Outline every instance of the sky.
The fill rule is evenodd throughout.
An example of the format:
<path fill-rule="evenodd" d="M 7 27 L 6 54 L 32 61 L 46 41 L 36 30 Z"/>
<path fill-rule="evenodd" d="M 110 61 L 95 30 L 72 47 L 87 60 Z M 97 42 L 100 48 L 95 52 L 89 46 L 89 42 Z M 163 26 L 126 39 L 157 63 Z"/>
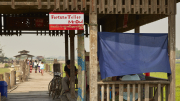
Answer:
<path fill-rule="evenodd" d="M 31 52 L 29 54 L 36 56 L 55 57 L 61 56 L 65 56 L 65 40 L 64 36 L 52 37 L 48 36 L 50 35 L 43 36 L 45 35 L 40 36 L 42 35 L 30 34 L 22 34 L 22 36 L 0 36 L 0 44 L 5 54 L 5 56 L 10 57 L 12 57 L 19 54 L 18 52 L 22 50 L 27 50 Z M 140 32 L 143 33 L 168 33 L 168 18 L 165 18 L 152 23 L 150 23 L 148 24 L 140 27 Z M 176 25 L 176 46 L 180 51 L 180 22 L 180 3 L 178 3 L 177 6 Z M 88 53 L 89 51 L 89 38 L 86 38 L 85 36 L 85 48 Z M 75 49 L 77 48 L 77 37 L 75 37 Z M 134 30 L 130 30 L 132 31 L 128 31 L 128 33 L 134 33 Z M 77 51 L 75 50 L 75 56 L 77 56 Z M 70 37 L 69 40 L 70 42 Z"/>

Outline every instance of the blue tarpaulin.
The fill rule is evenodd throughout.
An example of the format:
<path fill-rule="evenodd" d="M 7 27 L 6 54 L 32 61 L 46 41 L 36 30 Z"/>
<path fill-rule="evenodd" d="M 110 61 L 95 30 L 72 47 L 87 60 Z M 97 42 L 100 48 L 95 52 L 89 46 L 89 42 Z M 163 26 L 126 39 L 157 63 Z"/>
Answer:
<path fill-rule="evenodd" d="M 100 67 L 101 77 L 103 79 L 107 77 L 120 76 L 131 74 L 145 73 L 148 72 L 162 72 L 171 73 L 167 47 L 168 45 L 168 34 L 166 33 L 121 33 L 103 32 L 99 32 L 98 35 L 98 58 Z"/>

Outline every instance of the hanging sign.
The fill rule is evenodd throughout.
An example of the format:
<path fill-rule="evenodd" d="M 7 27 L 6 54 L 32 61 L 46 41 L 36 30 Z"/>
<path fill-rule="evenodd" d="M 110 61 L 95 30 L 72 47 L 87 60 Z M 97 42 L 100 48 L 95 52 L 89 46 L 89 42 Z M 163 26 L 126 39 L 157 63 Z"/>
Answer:
<path fill-rule="evenodd" d="M 36 19 L 35 21 L 36 27 L 43 27 L 44 23 L 43 25 L 43 19 Z"/>
<path fill-rule="evenodd" d="M 49 13 L 49 30 L 84 30 L 84 13 L 83 13 L 77 12 L 79 13 Z"/>
<path fill-rule="evenodd" d="M 124 17 L 123 28 L 129 27 L 127 26 L 128 20 L 128 14 L 124 14 Z"/>

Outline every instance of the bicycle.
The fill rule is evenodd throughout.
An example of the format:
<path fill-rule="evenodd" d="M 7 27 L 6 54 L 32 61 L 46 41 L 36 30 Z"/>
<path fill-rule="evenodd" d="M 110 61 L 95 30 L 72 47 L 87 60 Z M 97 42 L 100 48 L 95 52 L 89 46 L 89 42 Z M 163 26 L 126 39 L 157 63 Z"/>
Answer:
<path fill-rule="evenodd" d="M 54 77 L 50 82 L 48 86 L 49 93 L 49 97 L 51 95 L 53 99 L 57 98 L 61 95 L 62 87 L 62 80 L 61 73 L 57 72 L 55 72 L 54 75 Z"/>

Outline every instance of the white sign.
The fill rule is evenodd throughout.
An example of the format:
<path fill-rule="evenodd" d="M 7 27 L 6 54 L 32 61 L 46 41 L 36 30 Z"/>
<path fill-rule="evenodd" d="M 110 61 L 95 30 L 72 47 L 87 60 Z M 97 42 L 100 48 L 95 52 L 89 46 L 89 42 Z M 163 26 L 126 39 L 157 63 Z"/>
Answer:
<path fill-rule="evenodd" d="M 49 13 L 49 29 L 52 30 L 84 30 L 84 13 Z"/>

